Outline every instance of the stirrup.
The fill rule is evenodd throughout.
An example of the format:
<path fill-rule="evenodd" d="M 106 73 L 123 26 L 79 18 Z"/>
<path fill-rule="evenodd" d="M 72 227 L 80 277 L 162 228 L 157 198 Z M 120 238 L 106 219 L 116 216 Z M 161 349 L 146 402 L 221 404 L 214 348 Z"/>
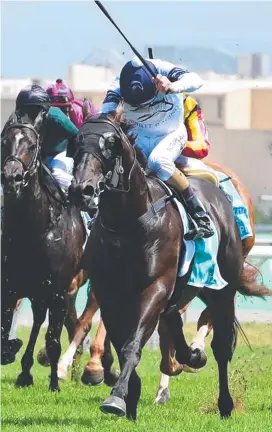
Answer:
<path fill-rule="evenodd" d="M 193 228 L 188 231 L 184 236 L 184 239 L 193 241 L 197 240 L 201 238 L 208 238 L 213 236 L 214 234 L 214 232 L 212 228 L 211 227 L 203 226 L 199 226 L 193 218 L 191 216 L 191 222 L 193 226 Z"/>

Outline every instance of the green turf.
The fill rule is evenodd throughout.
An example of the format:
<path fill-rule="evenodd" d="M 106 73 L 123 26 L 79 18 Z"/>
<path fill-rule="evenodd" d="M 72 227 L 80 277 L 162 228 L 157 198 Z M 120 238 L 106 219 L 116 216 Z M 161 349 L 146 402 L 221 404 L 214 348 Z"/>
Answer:
<path fill-rule="evenodd" d="M 230 368 L 230 382 L 233 396 L 238 403 L 237 410 L 230 420 L 222 421 L 216 411 L 217 387 L 217 367 L 210 350 L 208 349 L 208 366 L 198 374 L 183 374 L 170 381 L 171 399 L 166 406 L 154 406 L 153 401 L 159 379 L 159 352 L 145 350 L 138 370 L 142 380 L 142 395 L 139 405 L 137 423 L 129 422 L 125 419 L 113 417 L 100 413 L 99 404 L 109 395 L 110 389 L 104 385 L 94 388 L 86 388 L 80 383 L 61 383 L 61 393 L 55 394 L 48 392 L 48 368 L 43 368 L 36 363 L 33 368 L 34 388 L 15 389 L 14 382 L 20 370 L 20 354 L 16 363 L 2 368 L 2 430 L 9 432 L 53 432 L 57 431 L 74 432 L 156 431 L 203 432 L 212 431 L 267 432 L 272 431 L 272 326 L 257 325 L 244 327 L 254 345 L 252 353 L 240 341 Z M 20 330 L 18 336 L 27 341 L 29 330 Z M 38 340 L 38 349 L 43 344 L 44 332 Z M 83 365 L 86 359 L 86 355 L 81 364 Z"/>

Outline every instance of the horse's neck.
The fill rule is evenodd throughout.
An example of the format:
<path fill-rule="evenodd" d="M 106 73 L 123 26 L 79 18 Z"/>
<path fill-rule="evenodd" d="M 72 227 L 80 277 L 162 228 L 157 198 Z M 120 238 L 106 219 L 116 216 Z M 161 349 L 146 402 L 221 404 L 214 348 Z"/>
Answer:
<path fill-rule="evenodd" d="M 20 232 L 20 236 L 25 236 L 29 238 L 36 238 L 37 235 L 42 235 L 47 230 L 50 214 L 49 201 L 45 191 L 41 187 L 38 172 L 31 177 L 28 185 L 24 191 L 24 196 L 20 199 L 14 199 L 10 197 L 6 198 L 4 204 L 4 229 L 16 235 Z"/>
<path fill-rule="evenodd" d="M 135 155 L 134 150 L 131 145 L 127 144 L 126 143 L 122 157 L 122 162 L 124 170 L 124 182 L 123 186 L 119 181 L 118 187 L 119 191 L 120 189 L 130 190 L 127 192 L 111 191 L 101 195 L 100 214 L 103 220 L 107 226 L 118 229 L 119 227 L 123 228 L 136 223 L 140 216 L 142 216 L 148 209 L 150 205 L 150 196 L 144 172 L 141 168 L 140 164 L 135 159 Z"/>

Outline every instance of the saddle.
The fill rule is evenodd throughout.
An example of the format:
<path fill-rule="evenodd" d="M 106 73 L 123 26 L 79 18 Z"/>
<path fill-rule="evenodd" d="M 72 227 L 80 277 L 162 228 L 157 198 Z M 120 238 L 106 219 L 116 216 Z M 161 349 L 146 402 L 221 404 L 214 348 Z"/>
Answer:
<path fill-rule="evenodd" d="M 205 179 L 209 181 L 219 187 L 219 180 L 215 172 L 207 168 L 207 170 L 203 169 L 195 168 L 187 168 L 181 165 L 177 164 L 176 163 L 177 168 L 181 171 L 183 172 L 186 177 L 195 177 Z"/>

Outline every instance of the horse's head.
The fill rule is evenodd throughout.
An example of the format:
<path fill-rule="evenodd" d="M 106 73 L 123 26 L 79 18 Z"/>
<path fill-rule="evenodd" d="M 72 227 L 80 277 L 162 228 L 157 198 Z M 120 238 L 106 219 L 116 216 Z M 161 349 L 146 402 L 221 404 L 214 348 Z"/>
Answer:
<path fill-rule="evenodd" d="M 119 124 L 114 120 L 104 115 L 100 115 L 89 118 L 83 125 L 76 139 L 76 151 L 74 167 L 74 178 L 69 189 L 70 198 L 79 208 L 87 210 L 89 213 L 96 209 L 95 201 L 104 190 L 108 186 L 116 187 L 119 181 L 119 176 L 123 174 L 123 168 L 120 161 L 124 148 L 123 143 L 127 138 L 124 134 Z"/>
<path fill-rule="evenodd" d="M 40 151 L 40 141 L 39 134 L 44 118 L 42 113 L 40 113 L 35 120 L 34 124 L 14 123 L 8 126 L 3 135 L 1 145 L 2 160 L 1 173 L 1 180 L 5 196 L 6 195 L 14 195 L 17 199 L 21 196 L 24 189 L 28 184 L 30 179 L 37 170 L 39 162 L 38 158 Z"/>

